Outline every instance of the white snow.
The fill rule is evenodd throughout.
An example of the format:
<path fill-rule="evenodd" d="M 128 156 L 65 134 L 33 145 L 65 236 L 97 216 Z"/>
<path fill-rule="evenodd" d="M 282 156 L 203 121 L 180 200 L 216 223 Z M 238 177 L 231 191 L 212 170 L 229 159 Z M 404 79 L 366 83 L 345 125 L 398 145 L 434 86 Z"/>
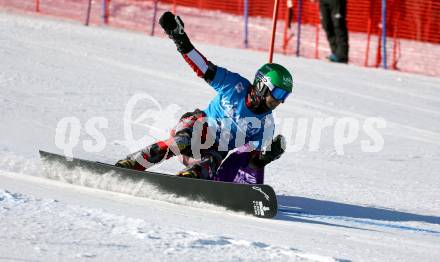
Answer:
<path fill-rule="evenodd" d="M 144 219 L 112 214 L 106 211 L 105 202 L 101 202 L 98 206 L 104 204 L 101 208 L 87 208 L 77 205 L 67 204 L 62 201 L 32 197 L 0 189 L 0 200 L 2 204 L 0 211 L 2 227 L 0 229 L 3 244 L 8 239 L 8 250 L 1 248 L 2 254 L 1 259 L 25 259 L 46 261 L 51 260 L 74 260 L 78 258 L 94 258 L 107 261 L 116 261 L 121 259 L 133 261 L 151 261 L 176 260 L 182 261 L 203 260 L 204 256 L 217 260 L 247 258 L 255 257 L 258 261 L 276 260 L 309 259 L 317 261 L 336 261 L 332 258 L 309 254 L 287 247 L 269 245 L 262 242 L 248 241 L 217 234 L 213 235 L 200 232 L 195 228 L 188 228 L 182 225 L 178 226 L 157 222 L 152 222 L 146 217 L 153 214 L 143 211 Z M 119 201 L 126 196 L 96 191 L 84 191 L 82 189 L 75 193 L 87 194 L 93 201 L 106 197 L 105 201 Z M 162 205 L 162 203 L 157 203 L 140 199 L 125 200 L 131 205 Z M 43 186 L 49 186 L 39 181 L 31 180 L 25 182 Z M 2 174 L 10 179 L 16 175 Z M 60 186 L 69 189 L 63 185 L 52 184 L 52 186 Z M 23 253 L 24 248 L 32 253 Z M 173 210 L 176 206 L 167 208 Z M 84 202 L 87 198 L 82 197 Z"/>
<path fill-rule="evenodd" d="M 132 126 L 135 139 L 149 135 L 138 147 L 162 137 L 162 132 L 145 126 L 171 127 L 182 113 L 197 107 L 204 108 L 215 93 L 201 80 L 196 77 L 177 52 L 169 39 L 154 38 L 138 33 L 106 28 L 87 27 L 77 24 L 0 12 L 0 178 L 0 260 L 50 261 L 54 260 L 165 261 L 228 261 L 233 260 L 270 261 L 329 261 L 342 260 L 365 261 L 438 261 L 440 252 L 440 78 L 334 64 L 285 56 L 275 56 L 275 61 L 288 67 L 294 74 L 294 95 L 276 111 L 280 132 L 287 136 L 290 148 L 294 147 L 294 137 L 302 130 L 289 128 L 287 119 L 294 118 L 294 128 L 302 119 L 307 121 L 305 146 L 296 152 L 289 152 L 267 167 L 266 182 L 273 186 L 279 198 L 279 215 L 273 220 L 258 219 L 200 203 L 192 203 L 149 192 L 147 198 L 89 188 L 45 179 L 38 156 L 38 149 L 62 153 L 56 145 L 57 124 L 65 117 L 77 117 L 81 126 L 78 144 L 73 150 L 74 156 L 111 163 L 125 156 L 131 144 L 124 135 L 124 115 L 127 104 L 135 94 L 147 94 L 156 100 L 144 100 L 135 107 L 133 114 L 140 115 L 147 110 L 158 113 L 154 118 L 138 118 L 140 125 Z M 343 147 L 344 155 L 339 154 L 334 144 L 334 124 L 323 132 L 318 150 L 311 151 L 311 127 L 313 119 L 333 117 L 335 122 L 344 117 L 356 118 L 361 125 L 371 116 L 385 119 L 386 128 L 378 129 L 384 140 L 383 151 L 370 153 L 361 151 L 361 140 L 369 138 L 361 131 L 354 142 Z M 268 59 L 265 53 L 205 45 L 195 43 L 199 50 L 215 63 L 252 79 L 255 70 Z M 105 137 L 105 145 L 97 152 L 89 152 L 86 140 L 92 140 L 91 147 L 95 146 L 86 123 L 96 117 L 108 120 L 108 125 L 98 129 Z M 171 160 L 153 169 L 173 174 L 182 167 L 177 160 Z M 91 174 L 82 174 L 74 184 L 82 183 Z M 115 181 L 111 186 L 120 187 Z"/>

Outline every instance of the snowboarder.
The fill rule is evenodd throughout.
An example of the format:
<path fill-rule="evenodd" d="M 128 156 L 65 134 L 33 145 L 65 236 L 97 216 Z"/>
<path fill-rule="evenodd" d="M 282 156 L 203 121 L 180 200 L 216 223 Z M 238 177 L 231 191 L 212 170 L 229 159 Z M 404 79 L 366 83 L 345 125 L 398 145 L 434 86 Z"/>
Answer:
<path fill-rule="evenodd" d="M 245 159 L 249 162 L 237 169 L 244 171 L 248 165 L 255 170 L 261 169 L 270 162 L 278 158 L 284 152 L 282 136 L 278 136 L 272 141 L 274 126 L 272 112 L 279 104 L 284 102 L 292 90 L 292 76 L 283 66 L 273 63 L 263 65 L 257 72 L 253 84 L 238 74 L 216 65 L 207 60 L 192 44 L 184 30 L 183 21 L 177 16 L 170 12 L 165 12 L 160 18 L 159 23 L 169 37 L 174 41 L 178 50 L 197 75 L 202 78 L 218 92 L 205 110 L 196 110 L 183 115 L 177 125 L 171 132 L 169 139 L 156 142 L 139 151 L 129 155 L 124 159 L 117 162 L 116 166 L 140 170 L 144 170 L 166 159 L 178 155 L 200 159 L 196 162 L 177 174 L 180 176 L 216 180 L 220 180 L 217 170 L 229 151 L 244 145 L 247 150 Z M 210 140 L 214 143 L 210 147 L 203 148 Z M 232 159 L 238 159 L 239 152 L 235 152 Z M 267 150 L 263 148 L 269 144 Z"/>

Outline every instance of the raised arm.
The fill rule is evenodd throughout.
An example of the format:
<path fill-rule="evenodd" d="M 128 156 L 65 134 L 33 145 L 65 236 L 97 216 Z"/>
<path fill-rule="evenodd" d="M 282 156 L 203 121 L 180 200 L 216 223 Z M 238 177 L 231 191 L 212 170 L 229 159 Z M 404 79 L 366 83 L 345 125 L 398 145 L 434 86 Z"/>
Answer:
<path fill-rule="evenodd" d="M 215 76 L 218 67 L 209 61 L 193 46 L 184 30 L 184 24 L 180 17 L 175 15 L 167 10 L 160 18 L 159 22 L 161 26 L 164 30 L 167 35 L 173 40 L 176 45 L 177 49 L 182 55 L 186 61 L 197 75 L 205 80 L 206 82 L 211 83 Z"/>

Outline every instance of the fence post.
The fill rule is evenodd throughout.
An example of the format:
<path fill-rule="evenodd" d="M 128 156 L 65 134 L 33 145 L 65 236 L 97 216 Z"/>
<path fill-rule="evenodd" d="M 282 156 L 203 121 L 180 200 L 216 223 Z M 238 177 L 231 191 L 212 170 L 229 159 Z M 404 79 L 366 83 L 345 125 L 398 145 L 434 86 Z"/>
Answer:
<path fill-rule="evenodd" d="M 88 0 L 88 5 L 86 14 L 86 18 L 85 25 L 88 26 L 90 21 L 91 5 L 92 0 Z"/>
<path fill-rule="evenodd" d="M 243 34 L 244 42 L 244 47 L 247 48 L 248 48 L 248 14 L 248 0 L 244 0 L 243 2 L 244 6 L 244 36 Z"/>
<path fill-rule="evenodd" d="M 285 15 L 285 21 L 284 25 L 283 38 L 282 42 L 283 42 L 282 48 L 283 50 L 283 54 L 286 54 L 287 52 L 288 38 L 290 18 L 290 5 L 292 2 L 292 0 L 288 0 Z"/>
<path fill-rule="evenodd" d="M 317 1 L 315 1 L 313 7 L 317 10 L 313 13 L 317 14 L 318 18 L 318 23 L 316 23 L 315 27 L 315 59 L 319 59 L 319 36 L 321 23 L 320 22 L 320 9 L 319 2 Z"/>
<path fill-rule="evenodd" d="M 108 6 L 108 0 L 102 0 L 102 17 L 103 23 L 108 24 L 109 13 Z"/>
<path fill-rule="evenodd" d="M 315 46 L 315 59 L 319 59 L 319 37 L 320 29 L 320 25 L 318 25 L 320 24 L 316 25 L 316 29 Z"/>
<path fill-rule="evenodd" d="M 398 69 L 397 66 L 398 61 L 397 57 L 397 53 L 399 46 L 399 40 L 397 38 L 397 33 L 394 33 L 393 46 L 393 52 L 392 63 L 391 67 L 393 70 L 397 70 Z"/>
<path fill-rule="evenodd" d="M 379 28 L 380 32 L 379 30 L 378 35 L 377 47 L 376 54 L 376 62 L 375 67 L 379 67 L 381 63 L 382 59 L 382 28 Z"/>
<path fill-rule="evenodd" d="M 393 1 L 392 12 L 392 19 L 391 19 L 393 26 L 393 47 L 392 62 L 391 67 L 393 70 L 397 70 L 397 62 L 398 64 L 397 52 L 399 47 L 398 32 L 398 28 L 400 17 L 400 10 L 397 6 L 395 1 Z"/>
<path fill-rule="evenodd" d="M 373 11 L 373 1 L 370 1 L 369 12 L 369 17 L 367 23 L 367 42 L 366 46 L 365 57 L 364 66 L 367 67 L 369 63 L 369 58 L 370 46 L 372 29 Z"/>
<path fill-rule="evenodd" d="M 387 59 L 386 40 L 387 36 L 386 19 L 386 1 L 388 0 L 382 0 L 382 61 L 384 69 L 387 69 Z"/>
<path fill-rule="evenodd" d="M 370 18 L 368 19 L 367 26 L 367 43 L 366 47 L 365 56 L 364 66 L 366 67 L 368 66 L 369 56 L 370 47 L 371 35 L 372 24 L 371 17 L 371 12 L 370 14 Z"/>
<path fill-rule="evenodd" d="M 429 41 L 431 29 L 432 19 L 434 15 L 433 13 L 432 5 L 433 1 L 429 1 L 429 6 L 427 10 L 426 9 L 428 21 L 426 24 L 425 30 L 423 35 L 422 33 L 422 41 Z M 424 34 L 425 37 L 423 37 Z M 400 16 L 400 11 L 399 14 Z"/>
<path fill-rule="evenodd" d="M 154 0 L 153 14 L 152 23 L 151 31 L 150 35 L 153 36 L 155 31 L 156 20 L 158 8 L 158 0 Z"/>
<path fill-rule="evenodd" d="M 297 43 L 296 56 L 299 57 L 300 55 L 300 44 L 301 34 L 302 16 L 302 0 L 298 0 L 298 21 L 297 38 Z"/>
<path fill-rule="evenodd" d="M 272 33 L 270 45 L 269 56 L 269 63 L 272 63 L 273 57 L 274 47 L 276 28 L 278 14 L 279 0 L 275 0 L 274 5 L 273 18 L 272 29 Z"/>

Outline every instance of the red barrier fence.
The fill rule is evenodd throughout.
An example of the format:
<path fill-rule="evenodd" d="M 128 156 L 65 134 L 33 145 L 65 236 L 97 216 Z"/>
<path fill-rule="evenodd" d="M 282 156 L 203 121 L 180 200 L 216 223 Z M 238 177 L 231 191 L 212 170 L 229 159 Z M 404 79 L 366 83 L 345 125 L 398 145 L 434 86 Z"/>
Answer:
<path fill-rule="evenodd" d="M 90 24 L 107 24 L 114 26 L 143 31 L 149 34 L 163 35 L 161 30 L 154 31 L 155 15 L 167 10 L 173 10 L 183 17 L 187 30 L 192 40 L 232 47 L 245 47 L 261 50 L 268 50 L 271 31 L 271 20 L 274 0 L 220 0 L 214 1 L 202 0 L 44 0 L 0 0 L 0 8 L 17 10 L 73 19 L 86 22 L 88 6 L 91 2 Z M 389 68 L 431 75 L 440 76 L 440 0 L 387 0 L 386 27 L 387 43 L 385 48 L 387 61 L 392 61 Z M 298 54 L 303 57 L 324 58 L 330 53 L 325 34 L 320 28 L 318 0 L 279 0 L 280 4 L 275 46 L 275 51 L 287 54 Z M 359 65 L 376 67 L 381 66 L 383 58 L 381 37 L 382 33 L 381 0 L 349 0 L 347 7 L 347 20 L 349 32 L 350 62 Z M 293 19 L 288 21 L 289 14 L 288 1 L 291 1 L 292 7 L 290 15 Z M 244 13 L 250 16 L 245 18 Z"/>
<path fill-rule="evenodd" d="M 389 22 L 388 35 L 392 37 L 397 29 L 399 37 L 420 41 L 440 43 L 439 25 L 440 23 L 440 1 L 432 0 L 388 0 L 387 18 Z M 380 24 L 381 14 L 381 0 L 353 0 L 348 2 L 347 7 L 347 19 L 349 31 L 366 33 L 368 30 L 368 21 L 376 25 Z M 243 0 L 222 0 L 212 1 L 190 0 L 162 0 L 161 2 L 168 3 L 178 6 L 187 6 L 210 10 L 220 10 L 227 13 L 238 15 L 243 15 Z M 249 16 L 258 17 L 256 16 L 271 18 L 273 5 L 274 0 L 269 1 L 265 0 L 249 0 Z M 318 1 L 303 0 L 303 24 L 315 24 L 319 23 L 319 17 L 317 5 Z M 287 0 L 281 1 L 280 10 L 287 10 Z M 279 18 L 283 20 L 286 19 L 286 12 L 281 12 Z M 379 26 L 374 26 L 372 33 L 376 33 L 380 30 Z M 297 9 L 298 1 L 293 1 L 295 9 Z"/>

